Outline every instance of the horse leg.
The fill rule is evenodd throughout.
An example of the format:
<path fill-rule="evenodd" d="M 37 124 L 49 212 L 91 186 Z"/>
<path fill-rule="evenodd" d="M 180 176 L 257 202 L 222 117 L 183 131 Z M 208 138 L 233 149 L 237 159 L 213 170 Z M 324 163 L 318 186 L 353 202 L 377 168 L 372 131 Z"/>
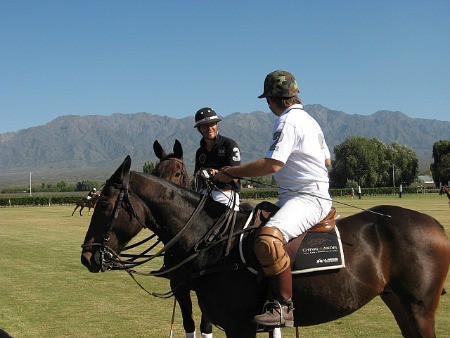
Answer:
<path fill-rule="evenodd" d="M 247 325 L 237 325 L 235 326 L 224 331 L 226 332 L 225 333 L 227 338 L 255 338 L 256 336 L 256 331 L 254 327 Z"/>
<path fill-rule="evenodd" d="M 271 331 L 269 331 L 269 338 L 280 338 L 282 337 L 281 332 L 281 328 L 275 328 Z"/>
<path fill-rule="evenodd" d="M 193 311 L 192 310 L 192 301 L 190 295 L 190 290 L 183 284 L 179 284 L 175 281 L 171 279 L 170 282 L 172 290 L 174 290 L 174 295 L 179 304 L 183 320 L 183 326 L 186 333 L 186 337 L 196 337 L 192 334 L 195 332 L 195 323 L 192 316 Z"/>
<path fill-rule="evenodd" d="M 381 295 L 381 297 L 384 302 L 389 308 L 393 314 L 400 329 L 404 337 L 428 337 L 430 338 L 435 337 L 435 326 L 434 311 L 427 311 L 423 308 L 423 304 L 413 304 L 402 301 L 396 294 L 389 292 Z"/>
<path fill-rule="evenodd" d="M 80 214 L 81 217 L 82 215 L 82 210 L 84 209 L 84 205 L 83 204 L 80 208 L 79 212 Z"/>
<path fill-rule="evenodd" d="M 446 238 L 430 250 L 417 255 L 415 261 L 417 265 L 417 269 L 411 269 L 400 271 L 402 277 L 393 279 L 381 295 L 382 299 L 392 312 L 402 332 L 405 337 L 435 337 L 435 315 L 444 285 L 450 260 L 450 247 Z M 431 261 L 428 257 L 440 257 Z"/>
<path fill-rule="evenodd" d="M 414 330 L 410 327 L 410 323 L 413 322 L 413 319 L 411 311 L 409 311 L 403 306 L 401 301 L 397 295 L 391 292 L 387 292 L 389 293 L 384 293 L 380 295 L 381 298 L 391 311 L 404 337 L 415 337 L 412 332 L 417 330 L 417 326 Z"/>
<path fill-rule="evenodd" d="M 202 314 L 201 324 L 201 328 L 202 338 L 211 338 L 213 337 L 212 332 L 212 324 L 206 316 L 206 315 Z M 280 338 L 282 337 L 280 328 L 275 328 L 275 329 L 268 332 L 268 337 L 271 338 Z M 247 337 L 243 332 L 243 331 L 238 330 L 236 337 Z M 254 337 L 254 331 L 253 329 L 248 333 L 248 337 Z M 232 337 L 231 332 L 227 331 L 227 337 Z"/>
<path fill-rule="evenodd" d="M 72 217 L 79 206 L 78 204 L 73 211 L 72 215 Z"/>
<path fill-rule="evenodd" d="M 202 313 L 201 322 L 200 326 L 202 338 L 211 338 L 213 337 L 212 332 L 212 324 L 205 314 Z"/>

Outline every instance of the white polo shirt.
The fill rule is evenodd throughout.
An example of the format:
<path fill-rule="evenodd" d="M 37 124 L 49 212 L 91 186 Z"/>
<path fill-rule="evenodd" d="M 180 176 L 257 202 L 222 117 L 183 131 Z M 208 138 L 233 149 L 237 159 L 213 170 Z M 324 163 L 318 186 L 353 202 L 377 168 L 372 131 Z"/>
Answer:
<path fill-rule="evenodd" d="M 285 164 L 274 176 L 277 182 L 280 194 L 292 194 L 292 191 L 315 191 L 319 190 L 328 195 L 329 180 L 328 173 L 325 163 L 325 159 L 330 157 L 330 153 L 321 128 L 317 122 L 304 110 L 302 104 L 295 104 L 284 111 L 278 118 L 275 123 L 273 131 L 273 142 L 265 157 L 280 161 Z"/>

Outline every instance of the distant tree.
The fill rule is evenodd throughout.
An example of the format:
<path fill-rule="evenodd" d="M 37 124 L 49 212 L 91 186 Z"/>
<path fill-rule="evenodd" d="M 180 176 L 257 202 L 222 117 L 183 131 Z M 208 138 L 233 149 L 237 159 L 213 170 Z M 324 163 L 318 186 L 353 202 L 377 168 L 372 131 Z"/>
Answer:
<path fill-rule="evenodd" d="M 94 182 L 88 180 L 86 181 L 77 182 L 75 190 L 78 191 L 90 191 L 93 187 L 97 188 L 98 184 L 97 184 Z"/>
<path fill-rule="evenodd" d="M 366 187 L 371 187 L 390 186 L 394 184 L 397 186 L 401 184 L 408 185 L 412 183 L 417 175 L 418 165 L 418 161 L 416 155 L 413 150 L 405 146 L 395 143 L 388 145 L 377 139 L 371 138 L 359 137 L 349 137 L 345 141 L 334 148 L 335 157 L 330 174 L 331 186 L 336 188 L 343 187 L 348 187 L 349 183 L 355 182 L 360 185 Z"/>
<path fill-rule="evenodd" d="M 67 191 L 66 188 L 67 190 L 67 186 L 65 182 L 63 181 L 58 182 L 56 184 L 56 188 L 57 186 L 58 191 Z"/>
<path fill-rule="evenodd" d="M 155 166 L 156 168 L 157 163 L 149 162 L 145 162 L 143 168 L 143 172 L 146 173 L 151 174 L 154 170 Z"/>
<path fill-rule="evenodd" d="M 433 148 L 433 156 L 434 162 L 430 166 L 431 173 L 436 186 L 442 185 L 446 185 L 450 180 L 450 140 L 441 140 L 434 143 Z"/>
<path fill-rule="evenodd" d="M 272 186 L 276 186 L 277 184 L 277 183 L 273 175 L 272 174 L 270 183 Z"/>
<path fill-rule="evenodd" d="M 407 186 L 414 182 L 417 176 L 418 172 L 418 160 L 416 155 L 414 151 L 410 148 L 399 144 L 395 142 L 391 144 L 390 149 L 393 153 L 392 162 L 395 166 L 393 171 L 395 186 L 399 186 L 401 184 Z"/>
<path fill-rule="evenodd" d="M 386 155 L 378 150 L 384 147 L 383 143 L 376 139 L 371 139 L 359 137 L 348 137 L 345 141 L 334 148 L 335 158 L 333 162 L 333 168 L 330 174 L 332 182 L 332 186 L 337 187 L 345 187 L 348 180 L 356 181 L 360 185 L 366 187 L 373 187 L 377 186 L 380 180 L 380 163 L 384 162 L 384 156 Z"/>

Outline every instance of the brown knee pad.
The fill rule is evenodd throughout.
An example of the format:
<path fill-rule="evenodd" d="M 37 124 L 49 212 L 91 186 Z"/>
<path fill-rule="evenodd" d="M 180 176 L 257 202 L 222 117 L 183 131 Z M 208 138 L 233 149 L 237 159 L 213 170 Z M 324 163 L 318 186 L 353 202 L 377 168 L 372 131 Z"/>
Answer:
<path fill-rule="evenodd" d="M 262 267 L 262 269 L 266 276 L 274 276 L 279 274 L 288 268 L 290 268 L 290 259 L 283 247 L 283 235 L 277 228 L 264 226 L 258 230 L 258 233 L 255 239 L 254 250 L 256 256 Z"/>

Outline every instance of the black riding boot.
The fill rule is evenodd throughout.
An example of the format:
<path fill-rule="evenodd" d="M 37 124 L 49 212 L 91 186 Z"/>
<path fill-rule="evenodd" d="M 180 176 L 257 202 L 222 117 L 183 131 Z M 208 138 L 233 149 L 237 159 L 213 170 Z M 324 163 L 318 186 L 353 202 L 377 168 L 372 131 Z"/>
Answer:
<path fill-rule="evenodd" d="M 274 290 L 276 300 L 266 302 L 265 309 L 266 310 L 263 314 L 255 316 L 253 320 L 257 325 L 277 327 L 288 326 L 292 327 L 294 324 L 293 307 L 293 303 L 291 299 L 292 295 L 292 276 L 291 269 L 287 268 L 280 274 L 270 277 L 271 284 Z"/>

